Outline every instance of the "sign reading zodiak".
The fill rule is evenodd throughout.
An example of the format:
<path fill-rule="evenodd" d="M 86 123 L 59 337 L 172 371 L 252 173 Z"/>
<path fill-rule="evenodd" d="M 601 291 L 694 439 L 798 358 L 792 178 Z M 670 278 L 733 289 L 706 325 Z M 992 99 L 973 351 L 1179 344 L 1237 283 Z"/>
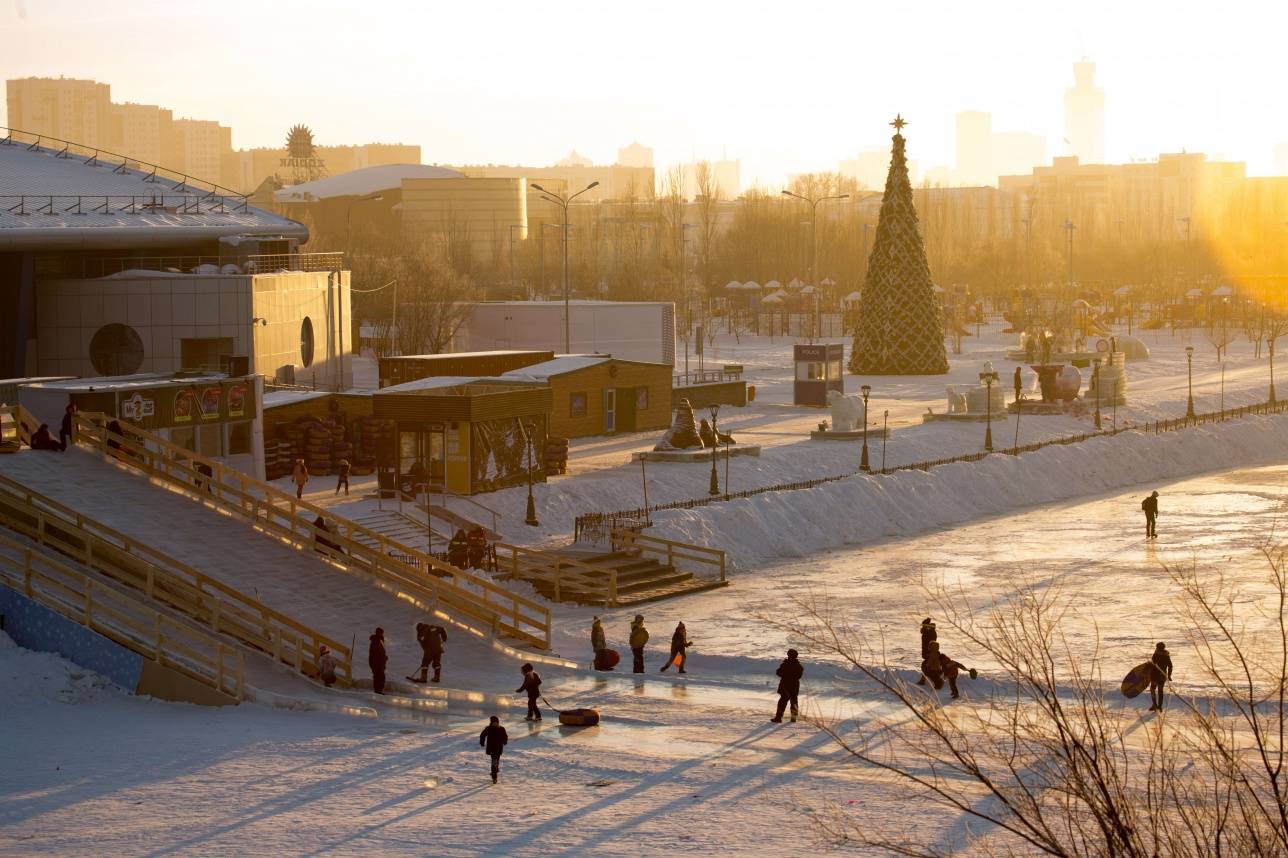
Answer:
<path fill-rule="evenodd" d="M 280 158 L 280 167 L 291 170 L 291 176 L 296 184 L 314 180 L 326 175 L 325 161 L 317 156 L 312 133 L 308 126 L 297 124 L 289 130 L 286 143 L 286 157 Z"/>

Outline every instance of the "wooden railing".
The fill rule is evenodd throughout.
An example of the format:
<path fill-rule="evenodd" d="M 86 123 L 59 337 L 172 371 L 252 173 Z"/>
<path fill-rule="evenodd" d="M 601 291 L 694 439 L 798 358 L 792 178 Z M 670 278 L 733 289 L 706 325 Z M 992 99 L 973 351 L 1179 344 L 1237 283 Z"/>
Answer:
<path fill-rule="evenodd" d="M 243 654 L 235 647 L 201 631 L 171 619 L 140 600 L 96 581 L 81 571 L 32 549 L 30 545 L 0 534 L 0 581 L 28 598 L 156 662 L 241 701 L 245 694 Z"/>
<path fill-rule="evenodd" d="M 0 524 L 7 527 L 186 615 L 214 634 L 221 633 L 268 654 L 309 677 L 319 675 L 319 648 L 324 644 L 332 650 L 340 686 L 352 684 L 352 669 L 350 648 L 159 551 L 79 513 L 0 474 Z"/>
<path fill-rule="evenodd" d="M 606 607 L 614 607 L 617 603 L 617 570 L 608 568 L 600 568 L 576 559 L 549 552 L 503 543 L 495 543 L 497 571 L 511 580 L 524 580 L 546 583 L 552 590 L 551 595 L 555 602 L 563 601 L 566 591 L 573 592 L 583 601 L 602 604 Z"/>
<path fill-rule="evenodd" d="M 30 446 L 31 434 L 38 426 L 33 417 L 20 405 L 0 405 L 0 444 L 10 444 L 17 443 L 22 446 Z"/>
<path fill-rule="evenodd" d="M 725 552 L 721 550 L 658 537 L 627 529 L 614 529 L 611 533 L 611 545 L 614 550 L 623 551 L 635 550 L 642 555 L 650 556 L 671 567 L 691 573 L 696 578 L 717 580 L 723 582 L 727 581 Z"/>
<path fill-rule="evenodd" d="M 506 637 L 522 645 L 548 650 L 550 643 L 550 612 L 547 606 L 495 584 L 491 579 L 457 568 L 421 550 L 408 546 L 209 458 L 194 453 L 129 424 L 119 423 L 122 434 L 109 433 L 104 414 L 83 413 L 76 415 L 76 440 L 213 506 L 305 550 L 318 550 L 341 567 L 368 575 L 381 587 L 422 605 L 426 610 L 441 609 L 475 630 L 488 635 Z M 320 517 L 329 524 L 324 533 L 313 524 Z M 209 476 L 195 469 L 200 464 L 209 469 Z"/>

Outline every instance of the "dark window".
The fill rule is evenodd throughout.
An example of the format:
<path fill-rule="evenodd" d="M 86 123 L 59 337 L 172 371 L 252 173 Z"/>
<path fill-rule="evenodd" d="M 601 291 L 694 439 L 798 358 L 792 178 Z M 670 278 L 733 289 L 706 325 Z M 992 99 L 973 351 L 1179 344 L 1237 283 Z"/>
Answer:
<path fill-rule="evenodd" d="M 113 323 L 99 328 L 92 337 L 89 349 L 91 362 L 96 372 L 104 376 L 126 375 L 136 373 L 141 366 L 144 358 L 144 347 L 139 335 L 131 326 Z"/>
<path fill-rule="evenodd" d="M 583 392 L 570 393 L 570 416 L 575 417 L 584 417 L 587 413 L 587 394 Z"/>
<path fill-rule="evenodd" d="M 311 366 L 314 358 L 314 347 L 315 343 L 313 327 L 310 317 L 305 317 L 301 324 L 300 341 L 300 349 L 302 366 L 306 368 Z"/>

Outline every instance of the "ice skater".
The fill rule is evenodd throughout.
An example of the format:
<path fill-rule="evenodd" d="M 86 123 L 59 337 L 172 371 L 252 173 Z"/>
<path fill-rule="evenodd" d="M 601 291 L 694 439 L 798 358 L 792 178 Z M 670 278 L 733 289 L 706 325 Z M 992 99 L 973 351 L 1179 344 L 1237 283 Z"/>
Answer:
<path fill-rule="evenodd" d="M 920 628 L 921 648 L 921 657 L 923 662 L 927 659 L 929 652 L 929 645 L 937 640 L 937 632 L 935 624 L 929 616 L 922 621 Z M 924 673 L 915 684 L 919 685 L 926 685 L 926 679 Z"/>
<path fill-rule="evenodd" d="M 541 679 L 531 663 L 525 663 L 521 669 L 524 678 L 522 683 L 515 693 L 527 693 L 527 713 L 524 720 L 533 722 L 543 720 L 537 704 L 540 694 Z"/>
<path fill-rule="evenodd" d="M 683 622 L 678 622 L 672 637 L 670 653 L 667 661 L 661 668 L 661 672 L 666 672 L 672 664 L 677 665 L 679 674 L 686 674 L 687 656 L 687 650 L 693 643 L 688 639 L 686 628 Z"/>
<path fill-rule="evenodd" d="M 1163 707 L 1164 687 L 1165 682 L 1170 682 L 1172 678 L 1173 664 L 1164 642 L 1157 642 L 1155 650 L 1149 659 L 1155 668 L 1150 679 L 1151 706 L 1149 711 L 1162 711 Z"/>
<path fill-rule="evenodd" d="M 1151 495 L 1142 501 L 1141 506 L 1144 512 L 1146 520 L 1146 539 L 1157 539 L 1156 528 L 1156 521 L 1158 513 L 1158 498 L 1159 494 L 1156 489 Z"/>
<path fill-rule="evenodd" d="M 784 713 L 790 703 L 790 721 L 796 723 L 799 713 L 798 700 L 801 680 L 804 674 L 803 665 L 799 662 L 797 649 L 788 649 L 786 658 L 777 669 L 776 674 L 780 679 L 777 690 L 779 697 L 775 716 L 771 719 L 771 723 L 782 723 Z"/>
<path fill-rule="evenodd" d="M 491 761 L 491 780 L 495 785 L 498 781 L 500 759 L 503 753 L 504 746 L 508 743 L 508 736 L 506 730 L 500 725 L 499 717 L 494 715 L 490 719 L 489 725 L 482 730 L 479 739 L 479 743 L 485 750 Z"/>

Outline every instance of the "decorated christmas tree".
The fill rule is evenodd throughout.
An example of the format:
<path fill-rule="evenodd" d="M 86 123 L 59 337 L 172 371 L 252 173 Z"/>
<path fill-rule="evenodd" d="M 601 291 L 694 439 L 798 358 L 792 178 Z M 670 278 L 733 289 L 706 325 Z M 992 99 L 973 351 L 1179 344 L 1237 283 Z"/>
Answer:
<path fill-rule="evenodd" d="M 941 374 L 948 372 L 941 307 L 933 287 L 916 214 L 906 161 L 904 138 L 900 132 L 906 121 L 896 116 L 891 160 L 865 285 L 860 299 L 860 312 L 849 367 L 852 374 L 917 375 Z"/>

